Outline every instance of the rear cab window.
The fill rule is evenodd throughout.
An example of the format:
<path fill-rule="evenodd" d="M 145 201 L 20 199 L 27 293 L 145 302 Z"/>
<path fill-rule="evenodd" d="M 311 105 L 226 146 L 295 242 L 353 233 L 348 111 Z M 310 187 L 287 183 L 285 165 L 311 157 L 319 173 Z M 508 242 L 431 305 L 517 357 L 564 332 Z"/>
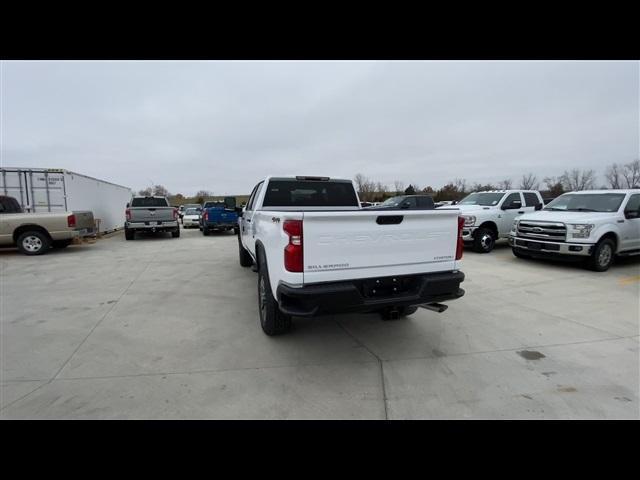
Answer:
<path fill-rule="evenodd" d="M 169 206 L 166 198 L 147 197 L 134 198 L 131 203 L 131 207 L 167 207 Z"/>
<path fill-rule="evenodd" d="M 541 201 L 535 193 L 531 192 L 523 192 L 524 197 L 525 201 L 525 206 L 529 207 L 538 205 Z"/>
<path fill-rule="evenodd" d="M 333 180 L 316 180 L 280 179 L 271 179 L 267 187 L 262 204 L 265 207 L 349 207 L 360 208 L 353 184 L 349 181 Z"/>

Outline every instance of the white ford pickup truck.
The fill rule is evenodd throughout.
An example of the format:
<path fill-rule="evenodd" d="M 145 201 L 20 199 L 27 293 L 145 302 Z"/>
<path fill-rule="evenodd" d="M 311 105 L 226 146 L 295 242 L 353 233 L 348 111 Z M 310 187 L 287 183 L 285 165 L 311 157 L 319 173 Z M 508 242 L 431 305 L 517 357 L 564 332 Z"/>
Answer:
<path fill-rule="evenodd" d="M 472 193 L 463 199 L 456 205 L 465 221 L 463 231 L 463 241 L 479 253 L 488 253 L 493 249 L 496 241 L 500 238 L 508 238 L 514 221 L 517 216 L 538 210 L 543 207 L 543 199 L 538 191 L 528 190 L 497 190 Z"/>
<path fill-rule="evenodd" d="M 239 260 L 243 267 L 253 266 L 258 273 L 258 301 L 260 321 L 263 331 L 270 336 L 290 330 L 292 316 L 310 316 L 329 313 L 378 311 L 386 318 L 396 318 L 414 313 L 418 306 L 440 312 L 448 308 L 439 302 L 460 298 L 465 292 L 459 287 L 465 276 L 459 269 L 463 246 L 461 237 L 462 223 L 457 209 L 423 210 L 362 209 L 352 181 L 321 177 L 268 177 L 256 185 L 245 208 L 239 211 Z"/>
<path fill-rule="evenodd" d="M 626 190 L 602 190 L 580 191 L 563 194 L 548 204 L 542 211 L 522 215 L 514 221 L 509 241 L 515 256 L 520 258 L 539 257 L 584 260 L 591 269 L 597 271 L 606 271 L 611 265 L 615 255 L 623 256 L 640 254 L 640 188 Z"/>

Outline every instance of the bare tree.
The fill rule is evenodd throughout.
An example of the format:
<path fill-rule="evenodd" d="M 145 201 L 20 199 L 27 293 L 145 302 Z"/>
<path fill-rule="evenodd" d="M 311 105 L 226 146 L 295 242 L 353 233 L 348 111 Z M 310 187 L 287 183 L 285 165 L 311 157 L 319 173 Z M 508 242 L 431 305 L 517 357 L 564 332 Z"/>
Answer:
<path fill-rule="evenodd" d="M 376 186 L 375 182 L 372 181 L 363 175 L 359 173 L 354 176 L 354 181 L 356 185 L 357 190 L 359 194 L 360 200 L 365 201 L 372 201 L 371 199 L 375 192 Z"/>
<path fill-rule="evenodd" d="M 138 195 L 143 196 L 151 196 L 153 191 L 151 187 L 146 187 L 148 188 L 144 189 L 138 191 Z"/>
<path fill-rule="evenodd" d="M 399 194 L 405 191 L 405 186 L 404 182 L 397 180 L 395 180 L 394 183 L 394 190 L 396 194 Z"/>
<path fill-rule="evenodd" d="M 570 171 L 565 171 L 560 180 L 566 191 L 577 191 L 593 189 L 595 181 L 595 170 L 584 170 L 574 169 Z"/>
<path fill-rule="evenodd" d="M 198 197 L 204 197 L 204 198 L 213 196 L 213 192 L 212 191 L 204 190 L 199 190 L 196 194 L 195 196 Z"/>
<path fill-rule="evenodd" d="M 554 177 L 545 177 L 543 180 L 547 189 L 548 195 L 554 198 L 564 193 L 565 191 L 562 183 L 560 178 Z"/>
<path fill-rule="evenodd" d="M 466 192 L 467 184 L 467 183 L 466 179 L 455 178 L 454 182 L 449 182 L 449 184 L 453 183 L 459 192 L 462 193 Z"/>
<path fill-rule="evenodd" d="M 608 183 L 609 187 L 613 189 L 617 189 L 621 188 L 622 182 L 622 175 L 621 169 L 619 165 L 615 163 L 613 163 L 606 168 L 605 173 L 605 177 Z"/>
<path fill-rule="evenodd" d="M 499 182 L 498 181 L 498 185 L 499 189 L 506 190 L 510 190 L 512 186 L 512 180 L 510 179 L 505 179 Z"/>
<path fill-rule="evenodd" d="M 170 196 L 170 194 L 167 188 L 161 185 L 154 185 L 153 188 L 153 195 L 158 196 Z"/>
<path fill-rule="evenodd" d="M 626 188 L 640 188 L 640 161 L 638 159 L 634 161 L 625 165 L 622 171 L 622 175 L 625 180 L 626 184 Z"/>
<path fill-rule="evenodd" d="M 523 174 L 520 185 L 520 189 L 525 190 L 539 190 L 539 183 L 536 176 L 532 173 L 529 173 L 524 175 Z"/>

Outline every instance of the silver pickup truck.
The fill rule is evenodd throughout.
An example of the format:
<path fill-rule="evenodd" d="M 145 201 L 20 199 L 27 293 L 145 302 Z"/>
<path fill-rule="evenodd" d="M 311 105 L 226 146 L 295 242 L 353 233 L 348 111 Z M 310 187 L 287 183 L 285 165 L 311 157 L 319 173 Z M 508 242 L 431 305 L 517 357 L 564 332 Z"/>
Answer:
<path fill-rule="evenodd" d="M 177 208 L 171 207 L 167 198 L 159 196 L 138 196 L 132 198 L 131 202 L 127 204 L 125 213 L 126 217 L 125 226 L 125 236 L 126 240 L 134 240 L 136 232 L 171 232 L 172 237 L 176 238 L 180 236 L 180 230 L 178 220 L 178 212 Z"/>
<path fill-rule="evenodd" d="M 46 253 L 51 248 L 64 248 L 71 244 L 74 238 L 90 236 L 95 233 L 93 212 L 89 211 L 30 213 L 24 213 L 19 203 L 15 198 L 8 196 L 0 196 L 0 246 L 16 246 L 21 253 L 28 255 L 38 255 Z"/>

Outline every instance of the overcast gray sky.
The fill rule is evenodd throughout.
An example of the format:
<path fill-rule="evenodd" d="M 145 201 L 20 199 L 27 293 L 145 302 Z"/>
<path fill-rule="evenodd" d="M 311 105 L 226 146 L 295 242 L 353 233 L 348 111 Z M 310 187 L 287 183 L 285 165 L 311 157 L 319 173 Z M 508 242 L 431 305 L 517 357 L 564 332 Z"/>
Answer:
<path fill-rule="evenodd" d="M 20 62 L 4 61 L 1 66 L 1 166 L 64 168 L 138 189 L 157 183 L 165 185 L 172 193 L 193 194 L 201 188 L 220 194 L 247 194 L 257 181 L 268 174 L 310 174 L 352 178 L 359 172 L 391 186 L 395 179 L 437 187 L 457 177 L 482 183 L 510 177 L 517 183 L 522 174 L 531 171 L 539 176 L 558 175 L 569 168 L 592 168 L 598 172 L 598 186 L 604 183 L 604 167 L 611 162 L 628 162 L 640 156 L 639 62 L 529 61 L 379 61 L 233 61 L 190 62 L 110 61 Z"/>

